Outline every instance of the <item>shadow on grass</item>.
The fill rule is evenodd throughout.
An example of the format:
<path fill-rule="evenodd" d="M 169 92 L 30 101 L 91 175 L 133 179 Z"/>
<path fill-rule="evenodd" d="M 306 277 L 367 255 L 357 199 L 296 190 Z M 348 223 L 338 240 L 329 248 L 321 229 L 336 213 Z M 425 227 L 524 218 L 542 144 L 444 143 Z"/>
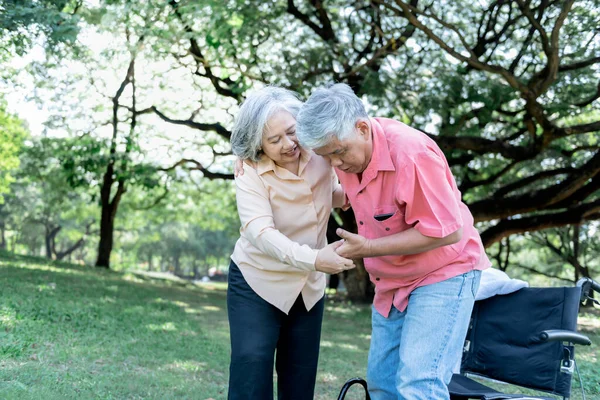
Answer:
<path fill-rule="evenodd" d="M 215 397 L 222 397 L 227 384 L 228 332 L 224 293 L 168 284 L 163 282 L 144 281 L 120 273 L 2 253 L 0 257 L 0 285 L 2 292 L 0 299 L 0 391 L 9 398 L 169 398 L 194 397 L 193 392 Z"/>

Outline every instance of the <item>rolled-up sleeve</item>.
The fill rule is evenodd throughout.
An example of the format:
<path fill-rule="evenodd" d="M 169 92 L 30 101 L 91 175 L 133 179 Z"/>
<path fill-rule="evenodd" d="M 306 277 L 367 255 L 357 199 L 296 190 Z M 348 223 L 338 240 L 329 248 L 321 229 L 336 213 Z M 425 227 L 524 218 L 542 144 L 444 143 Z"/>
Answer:
<path fill-rule="evenodd" d="M 406 223 L 412 226 L 422 234 L 426 236 L 439 238 L 447 236 L 461 228 L 463 224 L 459 203 L 452 186 L 452 175 L 444 160 L 434 152 L 421 152 L 412 159 L 405 161 L 396 190 L 396 198 L 399 203 L 406 203 L 405 219 Z"/>
<path fill-rule="evenodd" d="M 301 245 L 291 240 L 281 233 L 274 225 L 273 215 L 267 190 L 255 169 L 244 164 L 244 174 L 235 178 L 237 206 L 241 224 L 241 234 L 254 246 L 264 253 L 281 262 L 283 264 L 256 265 L 255 268 L 273 270 L 283 270 L 291 268 L 309 271 L 315 271 L 315 263 L 318 251 L 306 245 Z"/>

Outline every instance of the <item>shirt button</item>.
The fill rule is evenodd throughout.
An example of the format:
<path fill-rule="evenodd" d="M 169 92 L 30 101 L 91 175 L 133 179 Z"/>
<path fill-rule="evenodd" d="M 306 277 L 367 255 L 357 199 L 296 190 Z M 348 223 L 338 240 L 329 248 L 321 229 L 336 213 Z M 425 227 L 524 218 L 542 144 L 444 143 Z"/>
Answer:
<path fill-rule="evenodd" d="M 359 224 L 362 225 L 363 225 L 363 221 L 359 221 Z"/>
<path fill-rule="evenodd" d="M 378 277 L 377 276 L 376 281 L 380 281 L 380 278 Z"/>
<path fill-rule="evenodd" d="M 388 231 L 391 229 L 388 227 L 386 227 L 385 230 Z"/>

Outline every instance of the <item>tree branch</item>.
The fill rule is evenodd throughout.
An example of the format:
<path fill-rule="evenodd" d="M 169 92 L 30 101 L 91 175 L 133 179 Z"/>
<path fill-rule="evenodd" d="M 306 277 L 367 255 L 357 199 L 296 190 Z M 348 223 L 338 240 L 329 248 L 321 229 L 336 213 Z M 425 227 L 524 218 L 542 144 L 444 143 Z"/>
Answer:
<path fill-rule="evenodd" d="M 180 166 L 184 167 L 188 170 L 192 171 L 193 170 L 201 171 L 206 178 L 211 179 L 225 179 L 230 180 L 234 179 L 234 174 L 215 173 L 210 171 L 203 166 L 199 161 L 192 159 L 181 159 L 171 167 L 163 168 L 158 169 L 164 171 L 170 171 L 175 169 Z M 193 166 L 189 166 L 186 164 L 192 164 Z"/>
<path fill-rule="evenodd" d="M 503 197 L 507 194 L 516 190 L 520 189 L 524 187 L 540 180 L 559 175 L 565 174 L 569 174 L 575 172 L 575 168 L 568 167 L 566 168 L 561 168 L 553 170 L 548 170 L 537 173 L 530 176 L 511 183 L 504 186 L 496 191 L 493 196 L 494 198 Z"/>
<path fill-rule="evenodd" d="M 337 43 L 338 40 L 332 28 L 330 20 L 320 0 L 311 0 L 311 4 L 315 7 L 318 18 L 322 25 L 320 26 L 313 22 L 308 15 L 302 13 L 296 6 L 293 0 L 287 0 L 287 12 L 299 20 L 312 30 L 327 43 Z"/>
<path fill-rule="evenodd" d="M 578 224 L 585 220 L 594 220 L 600 218 L 600 199 L 590 203 L 585 203 L 562 212 L 552 213 L 514 219 L 503 219 L 497 224 L 485 230 L 481 235 L 482 241 L 486 248 L 506 237 L 515 234 L 542 230 L 550 228 Z"/>
<path fill-rule="evenodd" d="M 600 56 L 596 56 L 598 57 L 593 57 L 589 59 L 565 65 L 561 65 L 559 68 L 559 72 L 565 72 L 580 69 L 598 63 L 600 63 Z"/>
<path fill-rule="evenodd" d="M 165 121 L 176 125 L 180 125 L 187 126 L 191 128 L 200 130 L 205 131 L 212 131 L 216 133 L 225 139 L 230 140 L 231 136 L 231 132 L 218 123 L 202 123 L 196 122 L 191 119 L 185 120 L 181 120 L 173 119 L 168 117 L 160 111 L 154 106 L 153 106 L 148 109 L 144 110 L 144 112 L 151 111 L 157 114 L 161 119 Z"/>
<path fill-rule="evenodd" d="M 544 210 L 551 208 L 555 205 L 568 200 L 570 196 L 574 195 L 585 187 L 587 183 L 600 173 L 600 151 L 598 151 L 588 162 L 575 170 L 559 183 L 543 189 L 527 192 L 520 195 L 504 198 L 492 198 L 475 202 L 469 205 L 471 211 L 476 221 L 507 218 L 513 215 Z"/>

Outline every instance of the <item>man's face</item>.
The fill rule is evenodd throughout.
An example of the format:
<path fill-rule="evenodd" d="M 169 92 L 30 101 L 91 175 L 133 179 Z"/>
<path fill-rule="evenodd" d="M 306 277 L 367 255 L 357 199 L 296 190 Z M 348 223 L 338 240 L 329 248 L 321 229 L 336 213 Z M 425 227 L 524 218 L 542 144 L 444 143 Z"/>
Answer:
<path fill-rule="evenodd" d="M 315 153 L 326 158 L 332 166 L 348 173 L 362 173 L 367 167 L 370 161 L 372 152 L 372 142 L 370 126 L 366 121 L 358 121 L 356 125 L 355 135 L 347 139 L 341 141 L 336 138 L 334 138 L 325 146 L 319 148 L 313 149 Z"/>

